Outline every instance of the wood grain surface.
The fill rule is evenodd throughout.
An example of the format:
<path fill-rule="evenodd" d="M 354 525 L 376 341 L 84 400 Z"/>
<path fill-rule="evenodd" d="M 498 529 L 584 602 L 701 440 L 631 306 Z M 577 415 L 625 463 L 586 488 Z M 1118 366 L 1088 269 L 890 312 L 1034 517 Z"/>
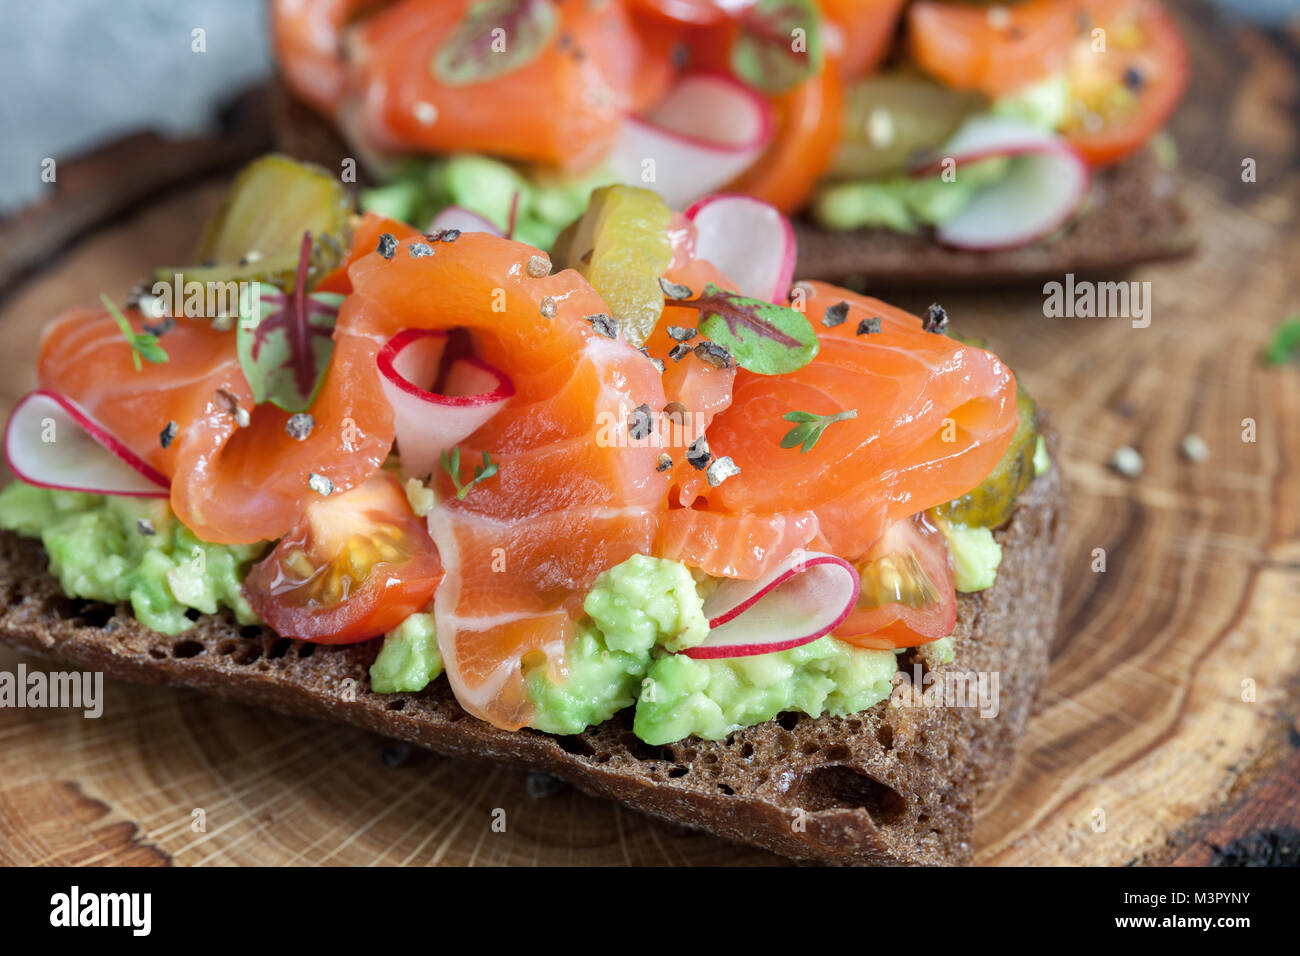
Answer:
<path fill-rule="evenodd" d="M 980 809 L 976 859 L 986 864 L 1212 863 L 1237 839 L 1275 846 L 1300 827 L 1296 719 L 1300 709 L 1300 366 L 1266 368 L 1259 356 L 1281 318 L 1300 309 L 1300 199 L 1294 62 L 1257 34 L 1189 21 L 1197 65 L 1195 88 L 1176 125 L 1185 163 L 1185 194 L 1202 236 L 1197 259 L 1143 269 L 1126 278 L 1150 284 L 1151 325 L 1135 329 L 1128 318 L 1046 318 L 1041 289 L 948 295 L 942 300 L 960 332 L 981 336 L 1016 369 L 1063 436 L 1061 458 L 1073 495 L 1062 626 L 1048 683 L 1007 785 Z M 183 692 L 108 684 L 104 717 L 91 721 L 68 711 L 0 710 L 0 863 L 186 864 L 773 864 L 777 858 L 655 821 L 516 772 L 406 750 L 358 731 L 284 718 Z M 224 185 L 214 182 L 165 196 L 55 255 L 0 302 L 0 412 L 30 387 L 38 332 L 44 320 L 103 291 L 119 297 L 150 267 L 190 245 Z M 1106 467 L 1112 452 L 1125 444 L 1143 453 L 1145 472 L 1131 480 Z M 1179 454 L 1188 434 L 1203 438 L 1210 457 L 1198 464 Z M 0 670 L 14 670 L 20 655 L 0 648 Z M 1240 180 L 1245 158 L 1257 161 L 1257 182 Z M 900 304 L 922 308 L 931 296 L 899 296 Z M 490 826 L 497 809 L 506 811 L 504 833 Z"/>

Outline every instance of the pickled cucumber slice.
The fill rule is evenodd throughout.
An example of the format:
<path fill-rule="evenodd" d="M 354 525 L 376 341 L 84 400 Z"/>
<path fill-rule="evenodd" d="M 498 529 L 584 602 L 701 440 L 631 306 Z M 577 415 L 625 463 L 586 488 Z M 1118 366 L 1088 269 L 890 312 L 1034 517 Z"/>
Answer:
<path fill-rule="evenodd" d="M 662 313 L 664 300 L 659 281 L 671 261 L 672 252 L 668 231 L 672 211 L 657 194 L 647 189 L 614 184 L 593 191 L 586 212 L 558 236 L 551 255 L 558 268 L 573 268 L 588 279 L 610 309 L 628 341 L 638 346 L 650 335 Z"/>
<path fill-rule="evenodd" d="M 1037 446 L 1038 433 L 1035 402 L 1024 389 L 1018 387 L 1017 398 L 1019 421 L 1011 442 L 1002 458 L 983 482 L 970 492 L 933 510 L 938 516 L 949 521 L 977 527 L 996 527 L 1010 518 L 1018 496 L 1023 492 L 1035 475 L 1034 459 Z"/>
<path fill-rule="evenodd" d="M 340 263 L 348 248 L 352 201 L 339 179 L 323 168 L 294 160 L 281 154 L 271 154 L 253 161 L 239 173 L 224 204 L 207 224 L 195 253 L 196 265 L 156 269 L 155 279 L 168 282 L 179 272 L 185 281 L 266 281 L 292 292 L 304 231 L 313 233 L 312 251 L 307 277 L 309 287 Z"/>
<path fill-rule="evenodd" d="M 846 92 L 841 141 L 827 178 L 838 181 L 859 181 L 903 173 L 916 156 L 938 148 L 951 137 L 967 116 L 987 107 L 987 101 L 979 94 L 952 90 L 918 74 L 902 72 L 872 76 L 852 84 Z"/>

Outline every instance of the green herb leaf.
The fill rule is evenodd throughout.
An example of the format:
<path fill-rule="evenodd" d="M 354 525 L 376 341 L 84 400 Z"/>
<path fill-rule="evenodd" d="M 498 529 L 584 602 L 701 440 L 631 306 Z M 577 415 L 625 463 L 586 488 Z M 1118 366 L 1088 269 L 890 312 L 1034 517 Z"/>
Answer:
<path fill-rule="evenodd" d="M 523 67 L 540 55 L 550 42 L 558 27 L 559 15 L 552 0 L 479 0 L 469 7 L 463 20 L 439 48 L 431 61 L 431 70 L 438 80 L 452 86 L 468 85 L 489 80 Z"/>
<path fill-rule="evenodd" d="M 835 422 L 857 418 L 857 409 L 849 409 L 837 413 L 821 416 L 802 411 L 792 411 L 783 415 L 783 420 L 800 423 L 787 432 L 780 442 L 780 447 L 787 449 L 802 444 L 801 453 L 806 453 L 814 447 L 828 425 Z"/>
<path fill-rule="evenodd" d="M 165 350 L 159 345 L 157 336 L 147 332 L 135 332 L 126 318 L 106 294 L 101 293 L 101 302 L 119 327 L 132 351 L 132 361 L 137 372 L 142 370 L 141 358 L 154 364 L 161 364 L 169 361 L 169 357 Z"/>
<path fill-rule="evenodd" d="M 145 360 L 155 364 L 161 364 L 169 361 L 169 357 L 165 350 L 158 344 L 157 337 L 149 333 L 141 333 L 134 336 L 134 343 L 137 354 Z"/>
<path fill-rule="evenodd" d="M 715 343 L 724 347 L 741 367 L 758 374 L 772 375 L 792 372 L 806 365 L 817 354 L 819 346 L 815 331 L 804 315 L 792 308 L 742 296 L 708 284 L 700 297 L 686 303 L 701 312 L 700 331 Z"/>
<path fill-rule="evenodd" d="M 821 70 L 822 58 L 819 11 L 813 0 L 760 0 L 738 16 L 741 30 L 731 49 L 730 62 L 733 73 L 745 83 L 764 92 L 775 94 L 786 92 Z"/>
<path fill-rule="evenodd" d="M 312 234 L 307 230 L 303 235 L 293 293 L 284 293 L 268 283 L 252 282 L 241 289 L 236 344 L 239 361 L 256 403 L 270 402 L 290 413 L 307 411 L 320 388 L 333 351 L 333 328 L 344 296 L 333 293 L 306 294 L 312 244 Z"/>
<path fill-rule="evenodd" d="M 1282 365 L 1300 356 L 1300 313 L 1294 313 L 1286 318 L 1279 326 L 1264 353 L 1265 361 L 1272 365 Z"/>
<path fill-rule="evenodd" d="M 319 389 L 332 354 L 333 346 L 332 334 L 338 311 L 344 296 L 332 293 L 302 295 L 280 293 L 272 284 L 250 283 L 241 297 L 236 342 L 238 358 L 256 403 L 269 402 L 293 414 L 309 409 Z"/>
<path fill-rule="evenodd" d="M 474 478 L 463 486 L 460 482 L 460 452 L 458 446 L 449 453 L 444 449 L 440 454 L 440 465 L 444 472 L 448 474 L 457 492 L 457 500 L 463 500 L 473 487 L 498 473 L 498 465 L 491 460 L 489 455 L 485 450 L 482 454 L 482 465 L 476 465 L 474 469 Z"/>
<path fill-rule="evenodd" d="M 815 430 L 807 424 L 797 426 L 789 431 L 782 439 L 780 446 L 786 449 L 791 448 L 804 443 Z"/>

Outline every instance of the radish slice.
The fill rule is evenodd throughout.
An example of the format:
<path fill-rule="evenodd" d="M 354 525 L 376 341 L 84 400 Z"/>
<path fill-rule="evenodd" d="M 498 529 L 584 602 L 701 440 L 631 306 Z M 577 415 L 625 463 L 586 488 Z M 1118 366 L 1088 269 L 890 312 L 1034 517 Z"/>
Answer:
<path fill-rule="evenodd" d="M 680 652 L 695 659 L 717 659 L 771 653 L 798 647 L 826 635 L 846 619 L 858 600 L 861 582 L 853 566 L 839 557 L 817 552 L 795 551 L 757 582 L 727 578 L 705 601 L 703 610 L 710 623 L 710 634 L 702 644 Z"/>
<path fill-rule="evenodd" d="M 390 339 L 376 357 L 384 392 L 393 409 L 395 433 L 403 469 L 408 475 L 425 476 L 434 470 L 441 452 L 454 446 L 474 432 L 496 414 L 514 393 L 513 385 L 503 373 L 475 358 L 462 358 L 453 362 L 446 376 L 446 394 L 432 391 L 447 342 L 447 333 L 437 330 L 407 329 Z"/>
<path fill-rule="evenodd" d="M 9 467 L 18 478 L 30 484 L 48 488 L 99 494 L 167 498 L 170 486 L 169 480 L 128 448 L 76 402 L 55 392 L 37 389 L 25 396 L 14 408 L 5 430 L 5 454 Z"/>
<path fill-rule="evenodd" d="M 754 197 L 736 194 L 723 194 L 703 198 L 687 209 L 686 216 L 696 227 L 695 255 L 712 263 L 737 284 L 740 293 L 749 297 L 774 302 L 785 300 L 793 277 L 797 255 L 797 243 L 791 223 L 775 207 Z"/>
<path fill-rule="evenodd" d="M 447 206 L 435 215 L 428 227 L 428 232 L 432 233 L 454 229 L 463 232 L 477 232 L 486 233 L 503 238 L 503 233 L 490 221 L 478 213 L 461 206 Z"/>
<path fill-rule="evenodd" d="M 994 157 L 1009 157 L 1013 165 L 1002 179 L 977 192 L 969 205 L 955 218 L 935 228 L 937 238 L 945 244 L 961 249 L 990 251 L 1024 246 L 1050 234 L 1068 222 L 1087 196 L 1091 179 L 1088 165 L 1081 155 L 1063 140 L 1022 120 L 995 116 L 977 116 L 964 123 L 944 147 L 914 171 L 915 176 L 932 175 L 942 170 L 945 160 L 955 161 L 959 178 L 962 165 Z"/>
<path fill-rule="evenodd" d="M 643 186 L 659 193 L 670 207 L 678 210 L 724 186 L 752 165 L 766 149 L 773 136 L 772 110 L 764 99 L 733 78 L 719 74 L 697 73 L 681 78 L 658 104 L 643 116 L 626 120 L 606 161 L 613 174 L 624 183 Z"/>

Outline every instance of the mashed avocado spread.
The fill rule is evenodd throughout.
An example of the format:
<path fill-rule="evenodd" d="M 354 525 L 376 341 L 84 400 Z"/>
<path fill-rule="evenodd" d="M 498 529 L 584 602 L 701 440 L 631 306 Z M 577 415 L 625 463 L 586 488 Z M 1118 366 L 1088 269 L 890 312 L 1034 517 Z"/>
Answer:
<path fill-rule="evenodd" d="M 562 229 L 584 213 L 592 190 L 615 181 L 611 175 L 598 169 L 574 178 L 541 169 L 519 167 L 480 155 L 462 154 L 456 156 L 408 160 L 385 185 L 364 191 L 361 198 L 362 209 L 424 227 L 443 207 L 456 206 L 472 211 L 493 223 L 499 230 L 506 231 L 517 196 L 513 238 L 545 250 L 550 248 Z"/>
<path fill-rule="evenodd" d="M 654 746 L 693 735 L 716 740 L 739 728 L 767 720 L 786 710 L 814 716 L 860 712 L 889 697 L 897 665 L 894 651 L 860 649 L 829 636 L 788 651 L 705 662 L 674 653 L 702 643 L 709 632 L 700 588 L 689 567 L 671 560 L 635 554 L 598 577 L 583 604 L 586 613 L 566 651 L 563 678 L 557 681 L 544 664 L 525 665 L 525 675 L 535 710 L 533 728 L 559 734 L 578 733 L 635 704 L 634 732 Z M 226 605 L 243 624 L 257 620 L 239 589 L 247 571 L 265 549 L 264 545 L 223 546 L 201 542 L 173 516 L 166 501 L 48 490 L 15 481 L 0 493 L 0 527 L 41 540 L 64 591 L 71 596 L 111 602 L 129 601 L 136 618 L 151 628 L 173 636 L 193 626 L 187 611 L 211 613 Z M 371 688 L 379 693 L 419 692 L 443 671 L 432 614 L 417 612 L 388 634 L 370 671 Z M 952 524 L 947 531 L 959 591 L 991 586 L 1002 552 L 989 531 Z"/>
<path fill-rule="evenodd" d="M 788 651 L 727 659 L 700 661 L 681 655 L 660 656 L 650 667 L 635 713 L 634 732 L 651 745 L 665 744 L 692 735 L 707 739 L 720 739 L 740 728 L 771 719 L 783 711 L 801 711 L 816 718 L 824 713 L 845 714 L 861 711 L 888 697 L 892 689 L 890 678 L 898 668 L 894 651 L 861 649 L 828 636 Z"/>
<path fill-rule="evenodd" d="M 689 569 L 679 562 L 636 554 L 598 577 L 583 604 L 588 617 L 565 652 L 565 680 L 554 682 L 544 664 L 524 669 L 536 712 L 532 726 L 544 731 L 571 734 L 601 722 L 636 702 L 656 648 L 663 654 L 699 644 L 708 636 L 708 624 L 703 614 L 703 602 Z"/>
<path fill-rule="evenodd" d="M 941 527 L 947 539 L 954 576 L 955 589 L 961 593 L 971 593 L 991 587 L 995 582 L 997 569 L 1002 559 L 1002 549 L 989 528 L 968 526 L 964 524 L 944 522 Z"/>
<path fill-rule="evenodd" d="M 912 233 L 924 226 L 935 226 L 950 221 L 962 212 L 980 190 L 1017 173 L 1017 161 L 1005 157 L 993 157 L 962 165 L 953 178 L 944 179 L 940 174 L 917 179 L 900 170 L 892 176 L 828 184 L 819 189 L 811 208 L 812 217 L 823 227 L 834 230 L 848 230 L 867 227 L 887 228 L 897 232 Z M 1069 88 L 1063 73 L 1054 75 L 989 104 L 987 114 L 1019 119 L 1045 130 L 1054 130 L 1065 120 L 1069 106 Z"/>
<path fill-rule="evenodd" d="M 173 636 L 194 625 L 186 611 L 214 614 L 221 605 L 230 608 L 241 623 L 256 623 L 256 617 L 241 593 L 241 583 L 250 566 L 266 550 L 264 545 L 219 545 L 202 542 L 174 517 L 166 500 L 100 495 L 45 489 L 14 481 L 0 493 L 0 527 L 42 541 L 53 573 L 68 596 L 115 603 L 129 600 L 134 616 L 151 629 Z"/>
<path fill-rule="evenodd" d="M 386 634 L 379 654 L 369 670 L 371 688 L 378 693 L 418 692 L 439 676 L 443 669 L 443 661 L 437 645 L 433 614 L 416 613 L 411 615 L 396 628 Z"/>

